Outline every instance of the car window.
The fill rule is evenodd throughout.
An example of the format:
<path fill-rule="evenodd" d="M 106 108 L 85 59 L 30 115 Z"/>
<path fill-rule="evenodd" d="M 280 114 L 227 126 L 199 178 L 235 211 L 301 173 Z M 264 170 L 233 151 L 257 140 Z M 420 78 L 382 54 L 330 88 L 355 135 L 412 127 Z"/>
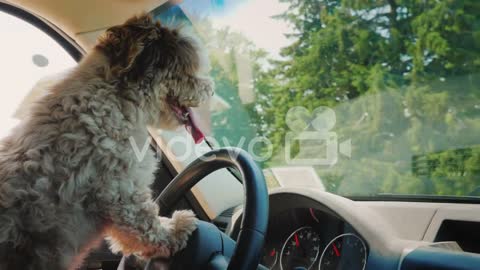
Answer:
<path fill-rule="evenodd" d="M 0 32 L 2 39 L 0 46 L 0 86 L 0 122 L 2 126 L 0 130 L 0 136 L 6 135 L 17 123 L 25 114 L 29 104 L 39 96 L 55 82 L 59 73 L 63 72 L 76 65 L 76 61 L 53 39 L 41 30 L 21 19 L 0 11 Z"/>
<path fill-rule="evenodd" d="M 209 141 L 214 147 L 237 146 L 247 150 L 264 169 L 270 188 L 285 186 L 302 186 L 313 187 L 348 196 L 426 195 L 476 197 L 480 196 L 480 18 L 480 7 L 475 0 L 461 1 L 375 1 L 327 0 L 201 1 L 186 0 L 178 6 L 192 23 L 209 50 L 212 67 L 211 74 L 216 84 L 216 96 L 211 103 L 205 132 L 210 135 Z"/>

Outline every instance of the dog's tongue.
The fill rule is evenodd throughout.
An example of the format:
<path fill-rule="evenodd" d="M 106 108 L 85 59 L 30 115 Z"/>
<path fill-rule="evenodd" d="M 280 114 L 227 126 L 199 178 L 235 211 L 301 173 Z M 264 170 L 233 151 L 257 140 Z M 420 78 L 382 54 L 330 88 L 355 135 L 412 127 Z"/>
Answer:
<path fill-rule="evenodd" d="M 184 107 L 181 109 L 185 111 L 185 115 L 187 115 L 187 121 L 185 122 L 185 126 L 187 130 L 192 136 L 194 140 L 195 143 L 197 144 L 201 143 L 204 139 L 205 137 L 203 133 L 198 126 L 196 118 L 191 108 Z"/>

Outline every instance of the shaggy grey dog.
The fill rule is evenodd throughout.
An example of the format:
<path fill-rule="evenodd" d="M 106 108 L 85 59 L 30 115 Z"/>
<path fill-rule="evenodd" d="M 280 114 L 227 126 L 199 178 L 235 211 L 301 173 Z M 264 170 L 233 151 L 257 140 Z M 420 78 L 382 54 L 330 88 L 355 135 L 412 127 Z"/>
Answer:
<path fill-rule="evenodd" d="M 147 126 L 171 129 L 185 124 L 197 140 L 202 136 L 189 115 L 189 107 L 197 106 L 213 94 L 211 79 L 199 75 L 202 70 L 202 58 L 196 42 L 175 30 L 165 28 L 148 16 L 143 15 L 128 20 L 125 24 L 108 29 L 92 52 L 59 84 L 33 106 L 30 115 L 0 145 L 0 269 L 75 269 L 89 250 L 106 237 L 110 241 L 112 250 L 144 257 L 167 257 L 185 247 L 188 237 L 196 227 L 196 219 L 191 211 L 176 211 L 171 219 L 158 216 L 158 206 L 152 201 L 150 188 L 156 164 L 153 152 L 139 161 L 130 142 L 133 138 L 140 146 L 149 138 Z"/>

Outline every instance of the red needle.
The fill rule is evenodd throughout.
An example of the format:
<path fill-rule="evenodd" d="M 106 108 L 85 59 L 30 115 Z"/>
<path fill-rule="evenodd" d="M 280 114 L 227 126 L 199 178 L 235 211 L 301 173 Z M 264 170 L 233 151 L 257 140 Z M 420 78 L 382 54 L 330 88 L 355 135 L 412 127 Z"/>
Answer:
<path fill-rule="evenodd" d="M 295 232 L 294 237 L 296 245 L 296 247 L 299 247 L 300 245 L 300 243 L 297 235 Z"/>
<path fill-rule="evenodd" d="M 338 249 L 335 244 L 334 242 L 333 244 L 333 248 L 336 256 L 339 257 L 340 257 L 340 253 Z"/>
<path fill-rule="evenodd" d="M 272 257 L 275 256 L 276 252 L 274 248 L 270 253 L 271 258 Z"/>

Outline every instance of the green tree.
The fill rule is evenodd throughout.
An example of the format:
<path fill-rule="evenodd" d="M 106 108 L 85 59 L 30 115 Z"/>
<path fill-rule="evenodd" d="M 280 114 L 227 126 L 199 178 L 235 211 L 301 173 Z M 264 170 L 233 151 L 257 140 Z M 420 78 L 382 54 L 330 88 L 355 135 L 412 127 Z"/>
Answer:
<path fill-rule="evenodd" d="M 282 50 L 282 60 L 270 61 L 272 68 L 265 72 L 258 72 L 255 80 L 257 103 L 253 111 L 258 130 L 272 140 L 277 156 L 270 161 L 270 165 L 281 164 L 285 134 L 289 131 L 285 121 L 286 111 L 295 106 L 303 106 L 311 110 L 319 106 L 329 106 L 335 109 L 337 116 L 337 132 L 346 138 L 353 138 L 353 158 L 339 163 L 335 168 L 316 168 L 330 190 L 346 194 L 407 193 L 413 194 L 432 193 L 444 195 L 463 195 L 480 185 L 478 159 L 478 152 L 480 125 L 480 87 L 478 74 L 480 70 L 480 2 L 473 0 L 292 0 L 279 0 L 289 4 L 288 10 L 277 18 L 289 22 L 294 29 L 290 36 L 294 42 Z M 427 175 L 414 173 L 414 156 L 425 156 L 431 167 Z M 462 154 L 454 149 L 468 149 Z"/>

